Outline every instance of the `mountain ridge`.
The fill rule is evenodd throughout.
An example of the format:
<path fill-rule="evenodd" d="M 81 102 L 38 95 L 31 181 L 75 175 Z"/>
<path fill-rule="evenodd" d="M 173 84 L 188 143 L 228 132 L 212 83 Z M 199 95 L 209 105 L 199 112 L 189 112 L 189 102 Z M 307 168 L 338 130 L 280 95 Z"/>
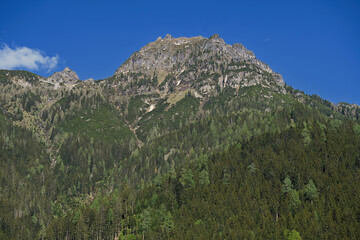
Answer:
<path fill-rule="evenodd" d="M 274 74 L 277 84 L 283 86 L 286 84 L 281 75 L 273 71 L 267 64 L 262 62 L 256 58 L 252 51 L 248 50 L 241 43 L 235 43 L 232 45 L 226 44 L 224 40 L 217 34 L 212 35 L 211 37 L 207 38 L 201 36 L 188 38 L 184 37 L 174 38 L 168 33 L 165 38 L 159 37 L 156 41 L 148 43 L 138 51 L 133 54 L 123 63 L 118 67 L 113 76 L 105 79 L 105 81 L 112 78 L 119 79 L 120 75 L 130 72 L 137 72 L 144 73 L 149 75 L 158 73 L 156 77 L 159 78 L 157 84 L 161 83 L 169 72 L 164 75 L 162 72 L 164 69 L 160 69 L 153 65 L 149 67 L 149 63 L 138 57 L 139 53 L 143 55 L 151 50 L 157 48 L 163 50 L 161 43 L 167 46 L 164 50 L 172 50 L 170 45 L 179 46 L 183 45 L 186 49 L 192 43 L 207 42 L 208 45 L 213 46 L 211 42 L 219 44 L 223 48 L 233 48 L 238 54 L 237 56 L 233 53 L 235 60 L 242 62 L 248 61 L 256 65 L 266 72 Z M 35 74 L 37 76 L 32 79 L 40 80 L 44 83 L 53 85 L 57 89 L 62 85 L 68 88 L 72 88 L 77 84 L 81 83 L 75 71 L 71 71 L 67 66 L 63 71 L 55 73 L 46 78 Z M 240 84 L 245 76 L 239 78 L 232 81 L 226 74 L 218 78 L 218 83 L 222 88 L 228 82 L 234 82 L 230 86 L 240 87 Z M 34 81 L 28 81 L 24 78 L 14 79 L 12 81 L 24 87 L 30 86 Z M 7 74 L 12 71 L 23 71 L 21 70 L 4 70 L 0 70 L 4 79 L 5 79 Z M 253 81 L 241 86 L 251 86 L 261 83 L 258 81 Z M 91 84 L 102 80 L 94 80 L 91 78 L 83 81 Z M 349 103 L 345 106 L 357 108 L 358 104 Z M 170 72 L 174 64 L 170 64 L 165 70 L 169 70 Z M 182 83 L 180 78 L 172 87 Z M 335 104 L 336 106 L 345 105 L 341 102 Z M 71 77 L 67 76 L 66 72 L 73 74 Z M 205 85 L 204 89 L 209 88 L 209 85 Z M 162 61 L 159 65 L 164 65 Z"/>
<path fill-rule="evenodd" d="M 309 99 L 304 92 L 291 89 L 286 84 L 281 75 L 275 72 L 266 64 L 257 59 L 252 51 L 246 49 L 242 44 L 236 43 L 232 45 L 227 44 L 217 33 L 208 38 L 199 36 L 188 38 L 184 37 L 174 38 L 168 33 L 164 39 L 160 37 L 155 41 L 149 43 L 133 54 L 116 70 L 113 76 L 102 80 L 95 81 L 91 79 L 80 81 L 76 73 L 67 67 L 63 71 L 55 73 L 47 78 L 29 72 L 16 70 L 12 72 L 8 70 L 0 70 L 0 76 L 3 82 L 12 82 L 21 87 L 30 87 L 38 84 L 58 90 L 65 89 L 72 89 L 77 86 L 87 85 L 94 86 L 110 87 L 115 91 L 127 98 L 144 95 L 151 96 L 143 101 L 147 107 L 145 113 L 152 112 L 163 99 L 170 104 L 166 109 L 184 98 L 187 92 L 191 92 L 200 102 L 200 106 L 204 106 L 210 97 L 219 95 L 228 87 L 235 89 L 235 95 L 243 88 L 254 86 L 261 86 L 277 93 L 288 95 L 300 102 Z M 356 118 L 360 117 L 360 106 L 355 104 L 339 103 L 335 104 L 330 102 L 327 106 L 333 110 L 342 114 Z M 111 101 L 116 101 L 117 96 L 112 93 L 108 96 Z M 134 122 L 132 129 L 138 128 Z M 317 101 L 324 101 L 316 97 Z M 265 96 L 271 98 L 272 94 Z"/>

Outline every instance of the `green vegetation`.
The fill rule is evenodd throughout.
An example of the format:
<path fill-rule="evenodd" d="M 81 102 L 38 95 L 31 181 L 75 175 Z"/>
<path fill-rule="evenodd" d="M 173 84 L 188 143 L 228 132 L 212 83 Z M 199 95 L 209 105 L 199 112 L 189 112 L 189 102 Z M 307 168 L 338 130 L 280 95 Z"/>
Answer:
<path fill-rule="evenodd" d="M 40 76 L 30 72 L 21 70 L 0 70 L 0 83 L 4 84 L 5 83 L 10 83 L 9 78 L 16 76 L 17 77 L 23 79 L 27 82 L 34 84 L 36 84 L 39 80 Z"/>
<path fill-rule="evenodd" d="M 148 105 L 141 99 L 146 96 L 138 96 L 131 98 L 129 101 L 127 112 L 128 112 L 127 118 L 129 122 L 133 122 L 135 121 L 146 112 Z"/>
<path fill-rule="evenodd" d="M 359 178 L 360 174 L 360 130 L 359 113 L 346 104 L 336 107 L 331 103 L 316 96 L 311 96 L 287 86 L 281 92 L 274 86 L 253 86 L 236 89 L 227 87 L 214 89 L 211 95 L 198 98 L 194 96 L 196 87 L 218 81 L 219 73 L 202 74 L 196 86 L 174 86 L 176 75 L 150 76 L 140 73 L 122 74 L 92 85 L 80 84 L 70 89 L 64 87 L 57 90 L 43 85 L 35 85 L 30 88 L 22 88 L 15 84 L 7 84 L 10 77 L 0 70 L 0 239 L 259 239 L 356 239 L 360 234 Z M 173 92 L 169 93 L 153 90 L 161 77 Z M 32 80 L 37 76 L 30 73 L 9 71 Z M 245 67 L 244 71 L 259 71 L 251 64 L 242 63 Z M 199 59 L 190 71 L 206 61 Z M 217 64 L 213 58 L 208 68 L 215 68 Z M 189 68 L 181 74 L 190 74 Z"/>
<path fill-rule="evenodd" d="M 302 143 L 302 127 L 292 127 L 280 133 L 264 134 L 238 145 L 232 146 L 226 151 L 221 151 L 208 157 L 195 158 L 192 162 L 185 162 L 172 173 L 164 174 L 159 179 L 137 191 L 120 190 L 110 194 L 98 194 L 92 202 L 72 211 L 60 218 L 55 219 L 46 231 L 48 236 L 55 234 L 68 234 L 76 239 L 82 232 L 101 238 L 120 236 L 134 236 L 139 239 L 143 238 L 152 239 L 166 238 L 177 239 L 208 239 L 219 238 L 240 239 L 313 239 L 356 238 L 360 233 L 360 223 L 357 219 L 360 207 L 356 197 L 360 192 L 359 186 L 352 183 L 357 181 L 360 169 L 355 160 L 360 157 L 357 147 L 360 143 L 360 138 L 353 132 L 352 123 L 344 122 L 337 131 L 331 128 L 330 123 L 326 123 L 326 140 L 323 139 L 319 125 L 314 124 L 310 131 L 314 141 L 307 146 Z M 207 169 L 210 184 L 203 184 L 204 169 Z M 257 168 L 248 168 L 253 164 Z"/>
<path fill-rule="evenodd" d="M 137 131 L 138 136 L 141 140 L 145 141 L 147 136 L 154 137 L 152 136 L 157 136 L 164 132 L 176 129 L 187 122 L 191 116 L 194 117 L 199 108 L 199 100 L 189 94 L 186 95 L 186 96 L 175 104 L 170 106 L 170 104 L 165 101 L 160 101 L 151 112 L 146 113 L 140 121 L 138 122 L 139 128 Z"/>
<path fill-rule="evenodd" d="M 120 115 L 113 109 L 108 106 L 104 106 L 94 110 L 81 111 L 74 116 L 59 125 L 65 132 L 69 132 L 82 135 L 90 138 L 94 138 L 99 140 L 108 141 L 122 140 L 134 138 L 134 134 L 130 130 Z"/>

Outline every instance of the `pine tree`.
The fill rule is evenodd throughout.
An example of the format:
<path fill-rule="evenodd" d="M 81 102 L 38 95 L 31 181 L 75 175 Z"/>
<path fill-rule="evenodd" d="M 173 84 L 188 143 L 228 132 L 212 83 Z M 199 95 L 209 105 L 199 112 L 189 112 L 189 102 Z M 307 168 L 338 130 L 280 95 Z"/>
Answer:
<path fill-rule="evenodd" d="M 306 185 L 304 190 L 306 199 L 310 200 L 312 202 L 314 200 L 318 198 L 318 191 L 313 181 L 311 179 L 307 185 Z"/>

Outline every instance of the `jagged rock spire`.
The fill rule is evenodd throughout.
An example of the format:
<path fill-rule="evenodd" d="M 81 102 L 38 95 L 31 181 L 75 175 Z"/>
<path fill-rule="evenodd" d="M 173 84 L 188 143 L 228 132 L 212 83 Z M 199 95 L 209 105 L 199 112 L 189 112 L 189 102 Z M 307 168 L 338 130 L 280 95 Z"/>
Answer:
<path fill-rule="evenodd" d="M 170 40 L 175 38 L 170 35 L 171 34 L 166 34 L 165 38 L 163 39 Z"/>
<path fill-rule="evenodd" d="M 78 81 L 79 79 L 79 78 L 76 72 L 72 70 L 68 67 L 65 67 L 65 69 L 63 71 L 54 73 L 54 74 L 49 77 L 48 80 L 55 83 L 58 82 L 62 82 L 66 83 Z"/>

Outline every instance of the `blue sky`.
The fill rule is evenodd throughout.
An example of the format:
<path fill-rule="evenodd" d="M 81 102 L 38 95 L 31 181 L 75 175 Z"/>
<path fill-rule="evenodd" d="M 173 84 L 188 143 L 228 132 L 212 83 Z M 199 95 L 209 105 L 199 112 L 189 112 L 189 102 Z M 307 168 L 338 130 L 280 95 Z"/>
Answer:
<path fill-rule="evenodd" d="M 335 103 L 341 101 L 360 104 L 360 1 L 306 1 L 224 1 L 112 1 L 103 0 L 69 1 L 35 1 L 0 0 L 0 51 L 10 55 L 21 54 L 31 58 L 21 65 L 12 65 L 16 69 L 29 70 L 46 77 L 56 71 L 60 71 L 67 66 L 76 71 L 81 79 L 93 78 L 99 79 L 111 76 L 120 65 L 133 53 L 149 42 L 155 41 L 158 36 L 165 36 L 167 32 L 176 37 L 184 36 L 188 37 L 201 35 L 207 38 L 217 32 L 228 44 L 241 43 L 254 52 L 257 58 L 269 64 L 272 69 L 282 74 L 286 83 L 309 94 L 316 94 Z M 6 60 L 3 65 L 10 69 L 12 60 Z M 36 60 L 37 66 L 30 66 Z"/>

